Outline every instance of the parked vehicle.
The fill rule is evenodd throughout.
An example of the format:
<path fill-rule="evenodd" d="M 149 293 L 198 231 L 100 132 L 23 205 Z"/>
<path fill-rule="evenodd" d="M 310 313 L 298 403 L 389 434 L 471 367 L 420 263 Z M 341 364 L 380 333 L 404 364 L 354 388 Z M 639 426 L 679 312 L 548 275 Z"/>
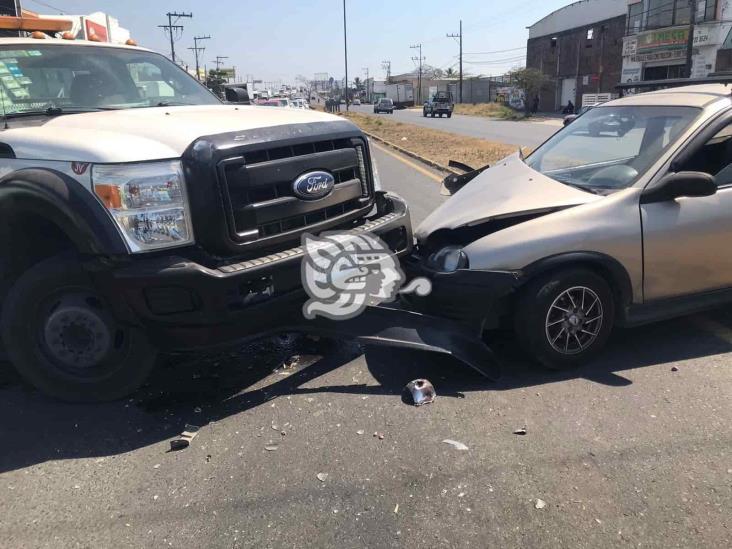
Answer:
<path fill-rule="evenodd" d="M 430 116 L 434 118 L 436 116 L 442 117 L 444 115 L 451 119 L 454 108 L 454 104 L 452 94 L 448 92 L 437 92 L 427 101 L 423 104 L 423 117 Z"/>
<path fill-rule="evenodd" d="M 339 117 L 315 112 L 227 105 L 164 56 L 141 48 L 70 40 L 4 38 L 0 40 L 0 58 L 13 69 L 0 82 L 7 126 L 0 135 L 0 218 L 0 330 L 8 356 L 23 377 L 49 395 L 72 401 L 108 400 L 127 395 L 147 378 L 159 350 L 189 349 L 230 342 L 279 328 L 299 313 L 305 299 L 300 280 L 302 233 L 346 229 L 379 234 L 399 256 L 411 250 L 411 225 L 405 203 L 397 196 L 379 191 L 366 137 L 355 125 Z M 313 173 L 320 183 L 314 187 L 301 185 Z"/>
<path fill-rule="evenodd" d="M 433 213 L 417 228 L 418 249 L 407 265 L 410 272 L 432 278 L 434 291 L 426 301 L 414 300 L 414 306 L 473 323 L 476 330 L 513 325 L 521 346 L 550 368 L 565 368 L 586 362 L 603 348 L 614 326 L 632 326 L 677 316 L 732 302 L 732 182 L 732 98 L 724 85 L 703 85 L 630 96 L 594 107 L 525 158 L 519 152 L 490 168 L 447 178 L 444 185 L 456 194 Z"/>
<path fill-rule="evenodd" d="M 292 106 L 290 100 L 286 98 L 276 97 L 278 98 L 273 98 L 266 101 L 262 104 L 263 106 L 287 108 Z"/>
<path fill-rule="evenodd" d="M 356 106 L 360 106 L 361 104 L 361 100 L 357 98 L 353 100 L 353 105 Z"/>
<path fill-rule="evenodd" d="M 415 106 L 414 91 L 414 86 L 411 84 L 387 84 L 385 87 L 385 97 L 392 100 L 395 108 L 401 109 Z"/>
<path fill-rule="evenodd" d="M 382 113 L 393 114 L 394 110 L 394 104 L 392 100 L 387 98 L 381 98 L 378 102 L 374 104 L 374 108 L 373 112 L 377 114 Z"/>

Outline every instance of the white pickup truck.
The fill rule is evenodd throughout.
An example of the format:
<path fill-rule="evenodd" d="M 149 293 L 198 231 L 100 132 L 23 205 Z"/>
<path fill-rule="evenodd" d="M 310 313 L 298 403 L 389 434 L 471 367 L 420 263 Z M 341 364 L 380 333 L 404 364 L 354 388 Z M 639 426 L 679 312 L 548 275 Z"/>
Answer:
<path fill-rule="evenodd" d="M 158 350 L 198 348 L 275 330 L 301 307 L 304 296 L 300 281 L 301 234 L 338 229 L 375 232 L 400 256 L 410 251 L 412 239 L 408 210 L 401 198 L 379 191 L 366 138 L 356 126 L 339 117 L 303 110 L 225 105 L 197 81 L 162 55 L 137 47 L 56 39 L 0 38 L 0 268 L 1 333 L 7 355 L 24 378 L 49 395 L 75 402 L 118 398 L 139 387 L 150 371 Z M 317 171 L 322 184 L 303 187 L 304 176 Z"/>

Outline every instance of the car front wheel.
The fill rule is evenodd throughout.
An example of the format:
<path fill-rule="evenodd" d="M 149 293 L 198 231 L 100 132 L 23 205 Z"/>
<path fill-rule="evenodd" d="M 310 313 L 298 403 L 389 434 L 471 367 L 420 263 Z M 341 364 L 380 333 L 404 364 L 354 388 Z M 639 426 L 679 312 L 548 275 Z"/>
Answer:
<path fill-rule="evenodd" d="M 604 278 L 589 269 L 571 269 L 552 273 L 529 284 L 520 295 L 515 317 L 515 331 L 520 343 L 544 365 L 552 369 L 567 369 L 581 365 L 593 357 L 605 346 L 613 327 L 615 310 L 612 291 Z"/>
<path fill-rule="evenodd" d="M 154 364 L 157 352 L 141 329 L 119 323 L 104 298 L 97 293 L 89 278 L 75 258 L 63 255 L 42 262 L 32 267 L 22 275 L 11 289 L 3 306 L 1 325 L 3 338 L 11 361 L 24 378 L 47 395 L 67 401 L 80 402 L 106 401 L 124 397 L 139 387 L 146 379 Z"/>

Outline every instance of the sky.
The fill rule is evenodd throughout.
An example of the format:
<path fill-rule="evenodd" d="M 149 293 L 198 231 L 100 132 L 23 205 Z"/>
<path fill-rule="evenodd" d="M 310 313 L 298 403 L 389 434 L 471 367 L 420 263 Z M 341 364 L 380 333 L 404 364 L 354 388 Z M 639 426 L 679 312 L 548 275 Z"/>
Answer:
<path fill-rule="evenodd" d="M 21 0 L 24 8 L 48 15 L 61 13 L 82 15 L 101 10 L 119 19 L 121 26 L 128 28 L 141 46 L 169 54 L 169 38 L 158 25 L 167 24 L 167 11 L 193 13 L 193 18 L 178 21 L 184 28 L 181 34 L 176 33 L 176 55 L 194 67 L 193 36 L 210 35 L 211 39 L 200 43 L 206 47 L 201 60 L 211 69 L 216 56 L 227 56 L 226 65 L 236 67 L 238 75 L 250 75 L 259 80 L 294 84 L 298 74 L 312 79 L 315 73 L 326 73 L 338 79 L 344 76 L 343 0 L 114 0 Z M 459 48 L 456 40 L 445 36 L 459 31 L 459 20 L 463 20 L 465 74 L 497 75 L 525 62 L 527 27 L 553 11 L 568 4 L 572 0 L 421 0 L 414 2 L 399 0 L 346 0 L 347 12 L 349 81 L 358 76 L 364 79 L 366 67 L 371 77 L 384 78 L 383 61 L 391 60 L 393 75 L 414 70 L 418 50 L 409 47 L 421 43 L 424 63 L 444 69 L 457 68 Z"/>

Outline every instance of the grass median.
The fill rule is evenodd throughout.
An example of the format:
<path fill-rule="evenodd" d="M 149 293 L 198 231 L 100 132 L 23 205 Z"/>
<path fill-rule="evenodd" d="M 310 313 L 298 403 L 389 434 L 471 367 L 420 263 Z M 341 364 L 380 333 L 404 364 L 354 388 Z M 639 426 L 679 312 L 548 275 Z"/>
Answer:
<path fill-rule="evenodd" d="M 386 115 L 380 117 L 351 112 L 341 112 L 342 115 L 348 118 L 366 132 L 372 134 L 409 151 L 444 166 L 448 165 L 449 160 L 456 160 L 477 168 L 487 164 L 491 164 L 517 151 L 518 147 L 471 137 L 463 136 L 410 124 L 393 121 Z"/>

